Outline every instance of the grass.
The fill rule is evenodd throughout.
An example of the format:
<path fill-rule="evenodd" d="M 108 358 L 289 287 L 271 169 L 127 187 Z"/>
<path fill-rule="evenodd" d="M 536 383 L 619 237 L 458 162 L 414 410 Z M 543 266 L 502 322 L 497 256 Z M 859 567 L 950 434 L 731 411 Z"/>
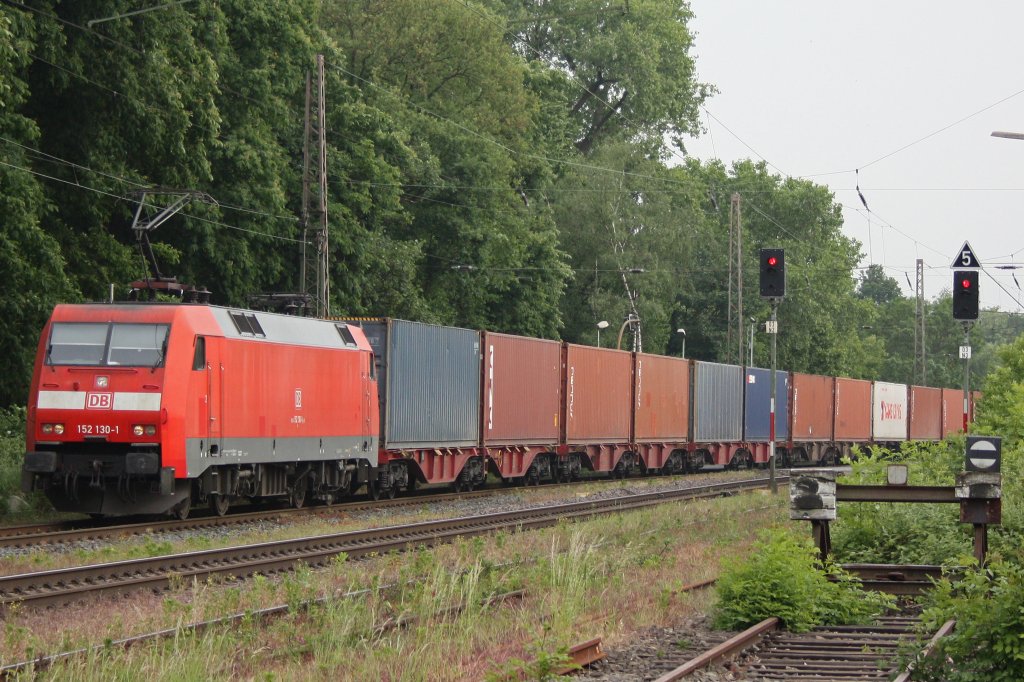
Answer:
<path fill-rule="evenodd" d="M 519 665 L 530 675 L 538 672 L 533 661 L 550 662 L 559 650 L 599 634 L 610 647 L 649 625 L 666 625 L 706 608 L 707 594 L 679 592 L 683 585 L 716 575 L 722 556 L 746 553 L 756 528 L 784 523 L 785 499 L 747 495 L 715 500 L 673 504 L 520 534 L 500 533 L 436 548 L 354 562 L 340 559 L 323 571 L 301 570 L 279 578 L 258 578 L 237 585 L 211 582 L 195 586 L 181 585 L 163 596 L 138 596 L 126 601 L 97 601 L 87 608 L 66 610 L 58 622 L 42 613 L 9 613 L 5 620 L 6 636 L 1 649 L 4 661 L 18 659 L 31 652 L 54 651 L 240 611 L 284 603 L 295 605 L 311 597 L 394 583 L 395 588 L 308 609 L 297 608 L 287 616 L 262 624 L 255 621 L 122 651 L 114 647 L 40 674 L 42 679 L 117 680 L 162 679 L 334 679 L 451 680 L 497 678 Z M 523 602 L 481 606 L 486 596 L 522 587 L 528 591 Z M 381 632 L 374 628 L 384 620 L 404 614 L 418 617 L 411 627 Z M 460 603 L 469 607 L 455 616 L 436 615 Z"/>
<path fill-rule="evenodd" d="M 423 505 L 391 511 L 386 517 L 376 512 L 339 513 L 335 516 L 304 516 L 286 517 L 279 522 L 267 522 L 239 527 L 230 534 L 210 535 L 200 533 L 183 539 L 176 538 L 172 535 L 133 536 L 94 547 L 89 546 L 58 553 L 44 547 L 6 558 L 0 564 L 0 575 L 12 575 L 28 572 L 157 556 L 225 547 L 360 530 L 386 525 L 396 525 L 447 518 L 457 515 L 425 500 Z M 639 491 L 667 480 L 660 478 L 630 479 L 613 484 L 598 482 L 584 484 L 574 489 L 577 500 L 582 500 L 591 494 L 615 487 Z M 565 489 L 544 486 L 537 488 L 512 489 L 506 493 L 528 504 L 540 504 L 566 498 Z M 744 478 L 744 474 L 720 472 L 708 476 L 726 479 Z M 701 478 L 691 478 L 696 483 Z"/>

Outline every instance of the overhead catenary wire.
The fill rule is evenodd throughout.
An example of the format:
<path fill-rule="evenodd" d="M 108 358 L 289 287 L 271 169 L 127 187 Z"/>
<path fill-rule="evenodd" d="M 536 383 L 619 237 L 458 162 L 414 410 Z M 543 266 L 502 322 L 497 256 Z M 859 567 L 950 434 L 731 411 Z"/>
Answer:
<path fill-rule="evenodd" d="M 94 169 L 33 148 L 19 143 L 0 134 L 0 141 L 7 143 L 44 158 L 52 162 L 99 175 L 139 189 L 152 189 L 152 183 L 144 183 Z M 218 206 L 226 209 L 294 222 L 300 221 L 296 216 L 275 214 L 245 207 L 235 206 L 217 201 Z"/>
<path fill-rule="evenodd" d="M 103 190 L 76 182 L 45 174 L 35 170 L 0 160 L 0 165 L 13 169 L 29 173 L 35 176 L 50 180 L 83 190 L 132 203 L 138 203 L 135 199 Z M 278 235 L 274 235 L 213 220 L 184 212 L 178 212 L 179 215 L 201 222 L 270 239 L 298 243 L 302 243 L 302 240 Z M 146 202 L 146 206 L 159 209 L 163 207 Z"/>

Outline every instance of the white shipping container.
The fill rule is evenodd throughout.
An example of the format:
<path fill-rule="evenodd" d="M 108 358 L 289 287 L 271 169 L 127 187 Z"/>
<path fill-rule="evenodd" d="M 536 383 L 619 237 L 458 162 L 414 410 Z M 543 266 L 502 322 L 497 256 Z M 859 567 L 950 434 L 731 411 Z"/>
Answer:
<path fill-rule="evenodd" d="M 908 392 L 907 385 L 875 381 L 873 386 L 872 429 L 874 441 L 901 441 L 907 439 L 909 414 L 908 405 Z"/>

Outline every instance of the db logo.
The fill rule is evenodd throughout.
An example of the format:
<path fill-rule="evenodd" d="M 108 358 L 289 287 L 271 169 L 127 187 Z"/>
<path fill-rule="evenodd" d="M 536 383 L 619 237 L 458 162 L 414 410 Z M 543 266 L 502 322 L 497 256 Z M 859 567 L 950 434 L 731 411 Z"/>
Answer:
<path fill-rule="evenodd" d="M 87 393 L 86 409 L 112 409 L 113 395 L 112 393 Z"/>

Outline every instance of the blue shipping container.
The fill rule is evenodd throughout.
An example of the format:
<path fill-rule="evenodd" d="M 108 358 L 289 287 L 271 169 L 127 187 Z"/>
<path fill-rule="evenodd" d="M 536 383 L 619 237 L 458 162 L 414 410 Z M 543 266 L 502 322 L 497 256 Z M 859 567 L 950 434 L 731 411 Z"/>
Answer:
<path fill-rule="evenodd" d="M 480 381 L 481 373 L 480 333 L 476 331 L 393 319 L 371 320 L 355 320 L 350 321 L 362 327 L 375 353 L 382 424 L 381 437 L 386 449 L 469 447 L 480 443 Z"/>
<path fill-rule="evenodd" d="M 742 407 L 743 383 L 743 367 L 700 361 L 696 361 L 694 365 L 693 424 L 693 440 L 698 443 L 729 442 L 741 441 L 743 424 Z"/>
<path fill-rule="evenodd" d="M 770 394 L 771 370 L 747 367 L 745 371 L 745 407 L 744 440 L 748 442 L 767 442 L 770 437 Z M 789 372 L 776 370 L 776 441 L 789 439 Z"/>

